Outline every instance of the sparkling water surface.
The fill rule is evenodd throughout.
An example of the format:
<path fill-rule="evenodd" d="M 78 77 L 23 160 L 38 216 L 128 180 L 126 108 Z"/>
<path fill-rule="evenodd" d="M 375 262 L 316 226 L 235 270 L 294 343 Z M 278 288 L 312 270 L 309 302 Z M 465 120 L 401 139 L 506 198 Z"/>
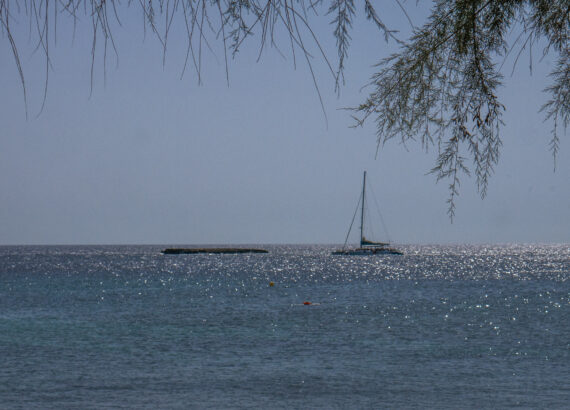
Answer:
<path fill-rule="evenodd" d="M 332 256 L 328 246 L 268 246 L 269 254 L 215 255 L 162 255 L 158 246 L 110 246 L 0 247 L 0 408 L 42 409 L 51 408 L 323 408 L 568 408 L 570 389 L 570 245 L 496 245 L 490 246 L 403 246 L 404 256 Z"/>

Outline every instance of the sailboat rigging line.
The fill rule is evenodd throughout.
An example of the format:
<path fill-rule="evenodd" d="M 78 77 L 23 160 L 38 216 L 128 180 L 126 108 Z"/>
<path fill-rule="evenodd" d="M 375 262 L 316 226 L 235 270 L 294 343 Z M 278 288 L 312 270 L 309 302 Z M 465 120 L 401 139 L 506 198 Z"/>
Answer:
<path fill-rule="evenodd" d="M 370 223 L 367 227 L 367 231 L 365 235 L 363 234 L 365 237 L 370 238 L 376 238 L 377 236 L 374 228 L 375 224 L 374 223 Z M 369 204 L 369 200 L 367 197 L 366 202 L 366 203 L 364 208 L 367 213 L 368 211 L 368 215 L 369 215 L 371 211 L 370 210 L 371 208 Z"/>
<path fill-rule="evenodd" d="M 359 206 L 361 202 L 362 198 L 362 193 L 361 193 L 358 200 L 357 204 L 351 223 L 344 242 L 343 249 L 345 248 L 348 241 L 349 236 L 352 229 L 353 224 L 355 220 L 356 216 L 358 212 Z"/>
<path fill-rule="evenodd" d="M 360 240 L 361 246 L 364 236 L 364 232 L 365 206 L 366 197 L 365 199 L 366 178 L 366 171 L 364 171 L 363 176 L 362 198 L 361 217 L 360 236 Z"/>
<path fill-rule="evenodd" d="M 375 194 L 375 193 L 371 186 L 370 189 L 372 192 L 372 197 L 376 206 L 376 209 L 381 221 L 382 227 L 386 236 L 386 239 L 391 243 L 391 239 L 385 223 L 382 214 L 380 210 L 380 207 Z"/>

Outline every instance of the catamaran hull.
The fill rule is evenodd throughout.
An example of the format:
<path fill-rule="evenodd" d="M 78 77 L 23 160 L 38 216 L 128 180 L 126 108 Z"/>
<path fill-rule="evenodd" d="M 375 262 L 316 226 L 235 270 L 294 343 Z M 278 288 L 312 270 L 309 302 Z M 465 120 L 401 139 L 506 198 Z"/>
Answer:
<path fill-rule="evenodd" d="M 390 248 L 379 248 L 375 249 L 357 248 L 358 249 L 338 250 L 332 252 L 332 255 L 403 255 L 403 252 L 396 249 Z"/>

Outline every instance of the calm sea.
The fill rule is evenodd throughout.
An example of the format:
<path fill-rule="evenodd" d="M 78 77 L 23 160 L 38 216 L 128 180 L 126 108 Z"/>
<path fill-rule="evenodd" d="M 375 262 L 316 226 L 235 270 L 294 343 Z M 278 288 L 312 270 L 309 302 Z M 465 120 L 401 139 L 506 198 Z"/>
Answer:
<path fill-rule="evenodd" d="M 110 246 L 0 247 L 0 407 L 9 409 L 170 408 L 281 408 L 285 409 L 386 408 L 569 408 L 570 397 L 570 245 L 511 245 L 507 246 L 403 246 L 405 256 L 330 256 L 331 247 L 271 246 L 269 254 L 231 255 L 162 255 L 157 246 Z"/>

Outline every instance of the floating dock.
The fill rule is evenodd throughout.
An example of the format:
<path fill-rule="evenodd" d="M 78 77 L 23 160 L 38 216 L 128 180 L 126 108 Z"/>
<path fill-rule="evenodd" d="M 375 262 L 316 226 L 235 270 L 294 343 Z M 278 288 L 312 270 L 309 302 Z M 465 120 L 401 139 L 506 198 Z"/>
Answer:
<path fill-rule="evenodd" d="M 254 253 L 268 253 L 268 251 L 264 249 L 246 248 L 168 248 L 162 251 L 163 254 L 231 254 Z"/>

